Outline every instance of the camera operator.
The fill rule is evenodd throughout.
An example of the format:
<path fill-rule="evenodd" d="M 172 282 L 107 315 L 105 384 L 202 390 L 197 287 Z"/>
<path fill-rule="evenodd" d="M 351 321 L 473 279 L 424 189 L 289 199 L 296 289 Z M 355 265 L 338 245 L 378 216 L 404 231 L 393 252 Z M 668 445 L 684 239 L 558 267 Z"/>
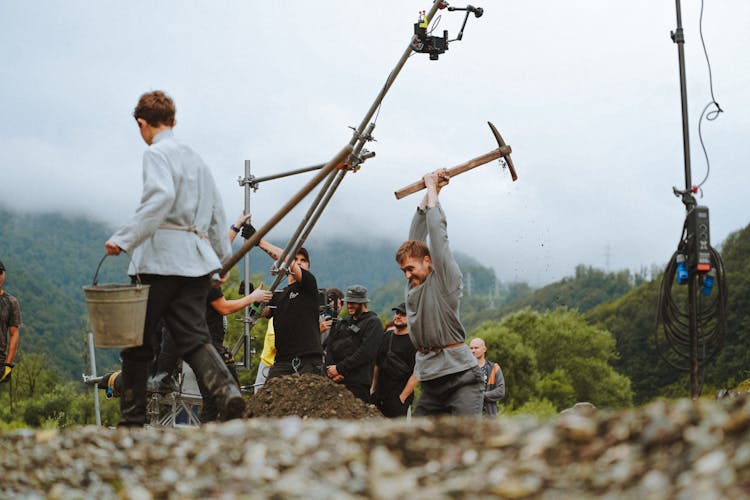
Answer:
<path fill-rule="evenodd" d="M 325 351 L 326 343 L 329 336 L 331 328 L 338 317 L 343 307 L 343 302 L 344 294 L 337 288 L 330 288 L 324 291 L 325 304 L 320 315 L 320 325 L 321 343 Z"/>
<path fill-rule="evenodd" d="M 370 402 L 370 388 L 372 384 L 373 366 L 383 338 L 383 329 L 379 317 L 373 312 L 367 310 L 367 289 L 360 285 L 353 285 L 346 289 L 345 302 L 349 315 L 336 322 L 331 332 L 327 343 L 326 356 L 326 373 L 334 382 L 342 383 L 357 397 L 366 403 Z"/>

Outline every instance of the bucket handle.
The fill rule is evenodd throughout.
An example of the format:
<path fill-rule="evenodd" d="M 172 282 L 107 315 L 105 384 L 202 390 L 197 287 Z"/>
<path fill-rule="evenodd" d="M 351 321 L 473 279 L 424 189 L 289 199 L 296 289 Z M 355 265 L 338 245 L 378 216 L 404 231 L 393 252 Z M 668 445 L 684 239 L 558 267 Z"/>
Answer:
<path fill-rule="evenodd" d="M 108 253 L 107 255 L 106 252 L 99 262 L 93 279 L 92 285 L 95 286 L 98 284 L 98 276 L 101 266 L 106 258 L 108 257 Z M 138 273 L 136 273 L 136 283 L 139 287 L 141 285 L 141 281 Z M 127 254 L 126 250 L 122 250 L 122 252 Z M 132 261 L 132 259 L 128 260 Z"/>

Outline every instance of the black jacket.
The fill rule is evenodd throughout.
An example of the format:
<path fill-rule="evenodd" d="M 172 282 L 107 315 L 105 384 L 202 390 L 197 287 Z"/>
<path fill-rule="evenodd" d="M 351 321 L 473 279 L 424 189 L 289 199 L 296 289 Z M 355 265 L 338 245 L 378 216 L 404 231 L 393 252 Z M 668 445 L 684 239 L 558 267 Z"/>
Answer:
<path fill-rule="evenodd" d="M 338 371 L 344 378 L 344 385 L 370 385 L 372 381 L 373 366 L 383 339 L 383 329 L 378 315 L 371 311 L 366 311 L 356 320 L 348 316 L 337 321 L 332 329 L 326 344 L 326 365 L 336 365 Z"/>

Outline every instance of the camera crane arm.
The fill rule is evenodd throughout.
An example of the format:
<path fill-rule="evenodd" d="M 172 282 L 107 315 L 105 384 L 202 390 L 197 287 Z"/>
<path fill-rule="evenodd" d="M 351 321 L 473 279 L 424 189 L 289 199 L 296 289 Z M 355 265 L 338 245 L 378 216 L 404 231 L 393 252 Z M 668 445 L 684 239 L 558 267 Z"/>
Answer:
<path fill-rule="evenodd" d="M 422 38 L 416 33 L 412 37 L 407 47 L 359 125 L 355 130 L 350 141 L 338 154 L 322 167 L 322 171 L 312 179 L 265 224 L 243 244 L 241 248 L 225 262 L 219 274 L 224 275 L 246 254 L 285 216 L 295 207 L 314 189 L 323 182 L 325 183 L 298 228 L 295 235 L 290 241 L 274 267 L 283 272 L 287 269 L 294 258 L 293 250 L 303 245 L 306 238 L 312 230 L 323 210 L 348 171 L 358 166 L 372 154 L 368 152 L 360 156 L 366 142 L 373 140 L 372 133 L 375 125 L 371 121 L 393 83 L 413 51 L 430 53 L 430 59 L 437 59 L 437 54 L 447 50 L 447 31 L 444 37 L 445 45 L 442 51 L 435 53 L 435 48 L 431 44 L 432 39 L 439 38 L 428 36 L 426 30 L 438 10 L 448 8 L 448 2 L 444 0 L 434 0 L 430 9 L 415 26 L 415 32 L 419 29 L 424 30 Z M 453 8 L 453 10 L 467 10 L 467 18 L 470 11 L 477 17 L 481 16 L 483 9 L 470 6 L 465 8 Z M 276 283 L 271 288 L 272 292 L 281 280 L 277 276 Z"/>

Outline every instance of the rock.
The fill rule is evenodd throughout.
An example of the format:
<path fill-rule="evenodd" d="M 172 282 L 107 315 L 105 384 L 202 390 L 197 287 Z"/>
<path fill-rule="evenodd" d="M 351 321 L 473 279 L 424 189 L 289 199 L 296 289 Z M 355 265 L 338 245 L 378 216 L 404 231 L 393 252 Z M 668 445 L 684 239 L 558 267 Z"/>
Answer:
<path fill-rule="evenodd" d="M 3 471 L 0 498 L 110 499 L 191 498 L 317 498 L 334 499 L 367 498 L 416 500 L 446 498 L 636 498 L 644 500 L 662 498 L 746 498 L 750 475 L 750 404 L 738 398 L 717 401 L 660 401 L 642 408 L 619 411 L 579 408 L 547 421 L 525 417 L 481 419 L 443 417 L 390 420 L 381 418 L 327 419 L 300 416 L 242 419 L 197 428 L 107 429 L 90 426 L 53 431 L 13 431 L 0 435 L 0 465 Z M 339 392 L 339 385 L 324 389 Z"/>

